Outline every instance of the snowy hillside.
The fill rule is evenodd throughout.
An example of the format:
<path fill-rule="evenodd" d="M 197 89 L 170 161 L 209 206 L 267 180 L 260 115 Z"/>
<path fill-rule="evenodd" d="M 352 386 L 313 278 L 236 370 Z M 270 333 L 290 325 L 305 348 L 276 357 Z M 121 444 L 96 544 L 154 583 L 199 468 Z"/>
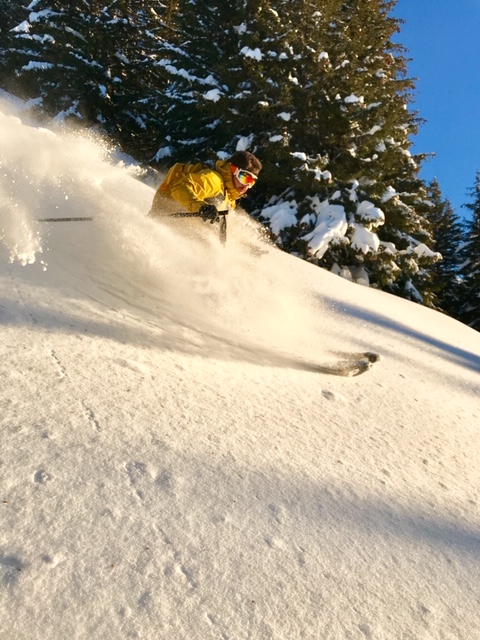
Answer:
<path fill-rule="evenodd" d="M 183 220 L 167 224 L 146 218 L 154 191 L 134 178 L 132 167 L 113 163 L 94 141 L 37 127 L 4 101 L 0 103 L 0 369 L 1 373 L 0 454 L 0 640 L 118 640 L 132 638 L 147 640 L 480 640 L 480 334 L 449 318 L 392 296 L 348 282 L 262 243 L 248 218 L 230 216 L 226 247 L 220 245 L 211 226 Z M 307 363 L 334 364 L 338 352 L 356 352 L 377 351 L 383 358 L 362 376 L 343 378 L 310 371 Z M 92 216 L 89 222 L 38 222 L 38 218 Z"/>

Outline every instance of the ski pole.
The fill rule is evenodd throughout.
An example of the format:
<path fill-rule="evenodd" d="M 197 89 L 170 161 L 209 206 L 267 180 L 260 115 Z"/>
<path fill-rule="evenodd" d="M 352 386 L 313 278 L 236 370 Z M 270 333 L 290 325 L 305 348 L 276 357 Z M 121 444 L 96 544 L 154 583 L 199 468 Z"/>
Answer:
<path fill-rule="evenodd" d="M 177 213 L 169 214 L 169 217 L 180 217 L 178 218 L 187 217 L 202 217 L 202 215 L 198 212 L 192 212 L 194 213 L 186 212 L 179 212 Z M 220 216 L 224 216 L 228 215 L 228 210 L 221 210 L 216 213 Z"/>
<path fill-rule="evenodd" d="M 50 218 L 42 218 L 36 219 L 36 221 L 41 222 L 68 222 L 89 221 L 93 221 L 94 217 L 62 217 L 58 218 L 52 217 Z"/>
<path fill-rule="evenodd" d="M 226 217 L 228 214 L 228 210 L 217 211 L 219 218 L 219 237 L 222 244 L 226 244 L 227 232 L 227 226 Z M 177 213 L 172 213 L 169 217 L 185 218 L 188 217 L 202 217 L 199 212 L 190 213 L 186 212 L 181 212 Z M 215 219 L 210 222 L 214 223 Z"/>

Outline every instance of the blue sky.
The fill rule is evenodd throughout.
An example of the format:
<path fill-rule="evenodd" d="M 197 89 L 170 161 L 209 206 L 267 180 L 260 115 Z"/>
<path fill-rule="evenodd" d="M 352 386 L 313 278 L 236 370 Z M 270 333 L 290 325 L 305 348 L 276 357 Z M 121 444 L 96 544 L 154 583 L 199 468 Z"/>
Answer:
<path fill-rule="evenodd" d="M 437 177 L 444 198 L 449 199 L 457 214 L 469 217 L 470 213 L 460 205 L 473 200 L 467 191 L 474 186 L 476 174 L 480 169 L 480 39 L 478 33 L 480 25 L 480 0 L 399 0 L 392 14 L 407 21 L 393 40 L 408 48 L 409 76 L 417 78 L 415 100 L 412 107 L 419 111 L 419 116 L 427 120 L 413 140 L 412 152 L 435 152 L 437 157 L 424 163 L 420 176 L 427 180 Z"/>

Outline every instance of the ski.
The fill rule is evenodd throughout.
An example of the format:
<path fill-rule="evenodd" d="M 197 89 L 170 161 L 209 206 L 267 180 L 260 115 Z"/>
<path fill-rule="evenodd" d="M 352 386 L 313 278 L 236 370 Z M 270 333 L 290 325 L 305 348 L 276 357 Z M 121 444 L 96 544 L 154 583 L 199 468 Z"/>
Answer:
<path fill-rule="evenodd" d="M 305 363 L 302 369 L 319 373 L 344 377 L 354 377 L 364 373 L 372 368 L 372 363 L 365 360 L 361 360 L 359 361 L 349 361 L 341 362 L 331 365 L 326 365 L 310 363 Z"/>
<path fill-rule="evenodd" d="M 347 360 L 355 360 L 353 361 L 362 360 L 366 360 L 372 364 L 378 362 L 381 358 L 380 354 L 373 352 L 368 351 L 366 352 L 349 352 L 333 351 L 332 354 L 339 358 Z"/>
<path fill-rule="evenodd" d="M 42 218 L 36 219 L 36 221 L 41 222 L 70 222 L 89 221 L 93 221 L 93 217 L 62 217 L 58 218 L 52 217 L 50 218 Z"/>
<path fill-rule="evenodd" d="M 382 358 L 379 354 L 372 352 L 362 352 L 358 353 L 348 352 L 334 352 L 337 357 L 342 358 L 333 364 L 320 364 L 308 362 L 300 363 L 303 370 L 344 377 L 354 377 L 362 374 L 372 369 L 374 364 Z"/>

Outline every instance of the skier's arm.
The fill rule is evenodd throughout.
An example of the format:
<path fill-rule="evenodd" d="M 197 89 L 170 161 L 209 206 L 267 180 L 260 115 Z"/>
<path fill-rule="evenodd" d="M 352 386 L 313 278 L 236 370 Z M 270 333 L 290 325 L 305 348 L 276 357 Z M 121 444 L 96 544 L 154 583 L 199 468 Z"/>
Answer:
<path fill-rule="evenodd" d="M 205 200 L 223 194 L 223 183 L 220 176 L 212 171 L 207 173 L 191 174 L 186 175 L 178 184 L 171 188 L 170 194 L 173 199 L 184 207 L 186 211 L 193 213 L 198 212 L 203 205 L 208 204 Z"/>

